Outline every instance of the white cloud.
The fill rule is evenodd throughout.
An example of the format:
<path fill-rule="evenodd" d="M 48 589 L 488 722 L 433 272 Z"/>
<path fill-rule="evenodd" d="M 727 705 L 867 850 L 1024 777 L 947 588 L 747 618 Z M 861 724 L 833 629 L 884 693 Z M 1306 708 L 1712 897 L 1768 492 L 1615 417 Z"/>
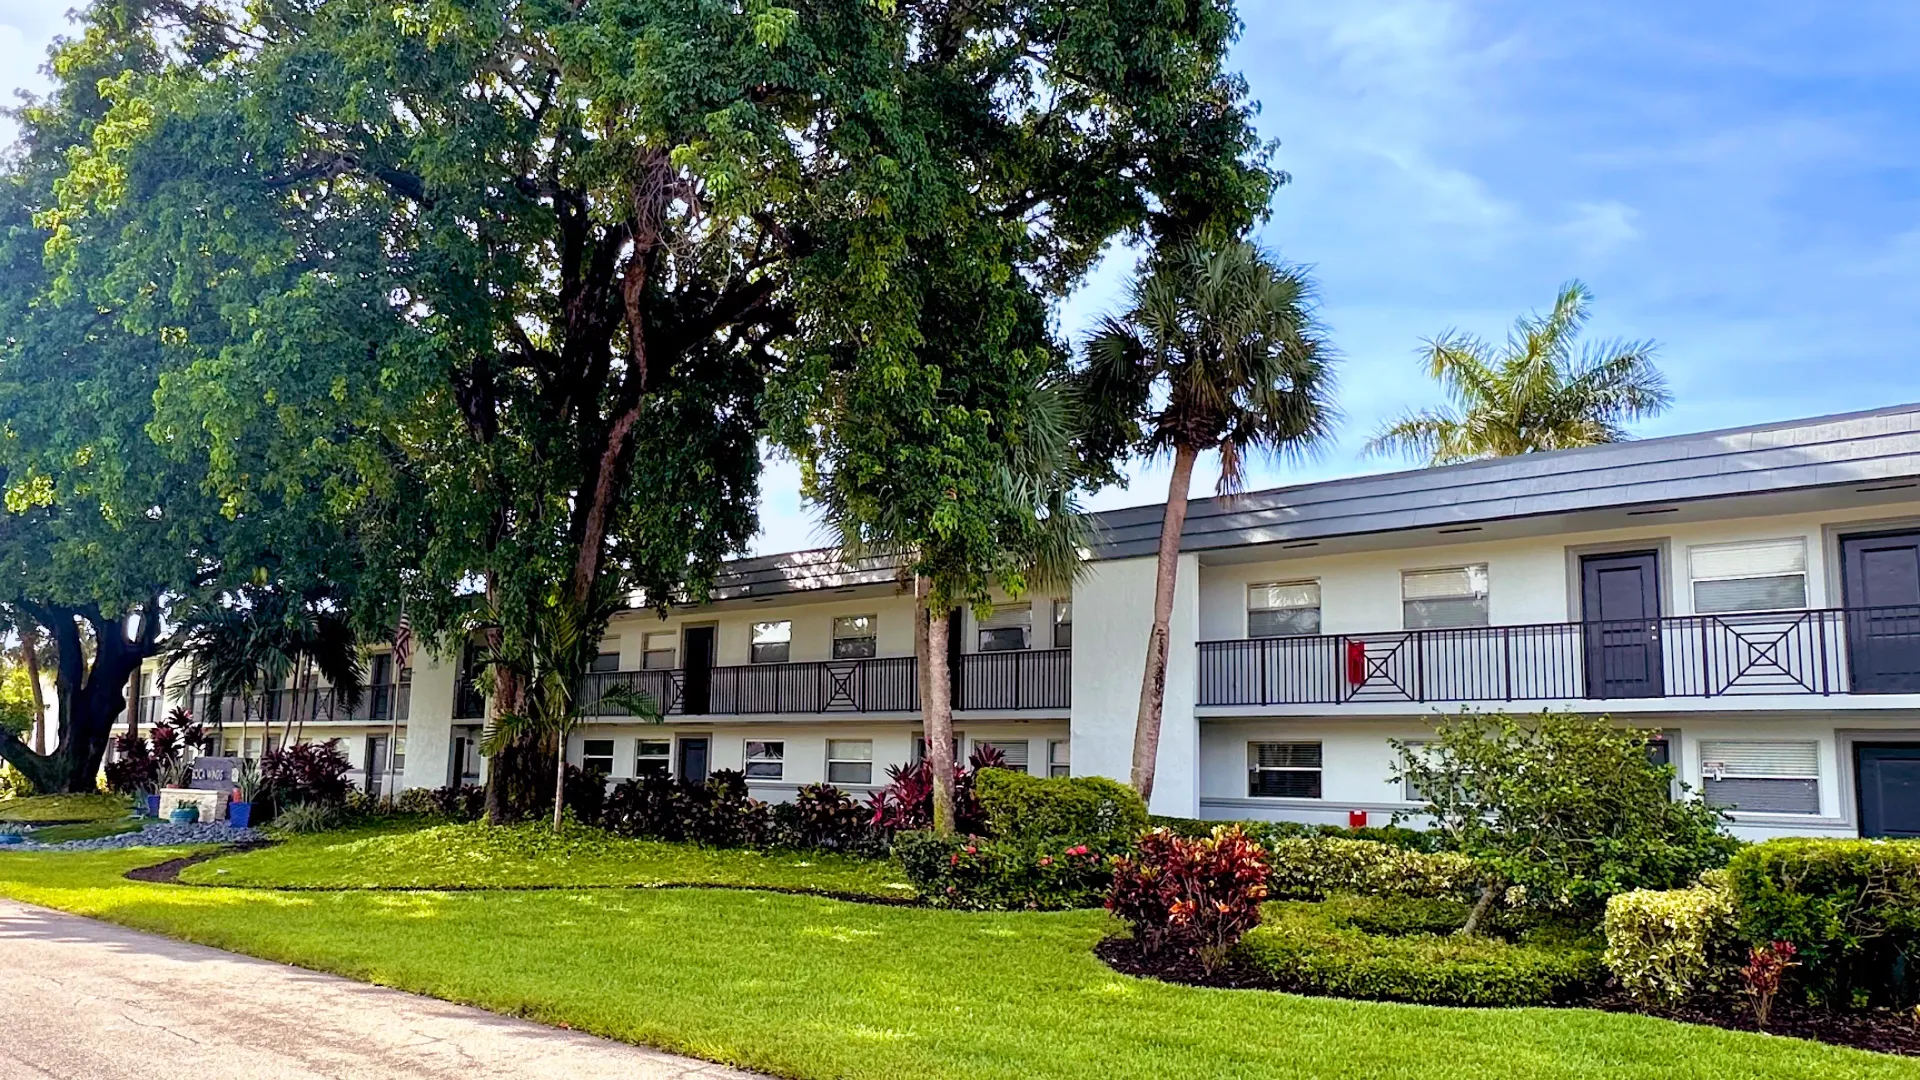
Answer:
<path fill-rule="evenodd" d="M 1635 222 L 1639 215 L 1635 209 L 1617 200 L 1576 203 L 1572 217 L 1559 230 L 1569 236 L 1583 253 L 1591 257 L 1603 256 L 1640 238 L 1641 233 Z"/>

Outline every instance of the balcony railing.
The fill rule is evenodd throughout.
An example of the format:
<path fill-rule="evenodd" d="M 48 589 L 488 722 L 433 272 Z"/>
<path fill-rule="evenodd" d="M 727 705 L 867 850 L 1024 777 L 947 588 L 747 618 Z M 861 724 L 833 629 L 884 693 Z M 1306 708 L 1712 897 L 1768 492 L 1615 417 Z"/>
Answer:
<path fill-rule="evenodd" d="M 626 710 L 601 700 L 609 686 L 626 685 L 649 696 L 669 715 L 735 715 L 917 712 L 920 708 L 917 667 L 914 657 L 887 657 L 870 659 L 715 667 L 703 673 L 684 669 L 605 672 L 588 675 L 581 686 L 580 703 L 585 716 L 623 716 Z M 1070 700 L 1070 650 L 1039 650 L 962 655 L 954 693 L 955 709 L 1002 710 L 1065 708 Z"/>
<path fill-rule="evenodd" d="M 410 684 L 367 686 L 356 705 L 350 709 L 328 688 L 271 691 L 255 701 L 254 722 L 266 721 L 274 724 L 341 721 L 346 722 L 389 723 L 408 720 L 410 708 Z M 239 726 L 245 718 L 245 705 L 237 699 L 229 698 L 222 701 L 220 723 Z M 193 699 L 193 716 L 205 724 L 212 724 L 215 718 L 208 715 L 210 699 L 202 693 Z"/>
<path fill-rule="evenodd" d="M 1198 647 L 1198 704 L 1205 706 L 1313 705 L 1370 702 L 1446 702 L 1897 693 L 1920 693 L 1920 606 L 1665 617 L 1651 620 L 1547 624 L 1202 642 Z"/>

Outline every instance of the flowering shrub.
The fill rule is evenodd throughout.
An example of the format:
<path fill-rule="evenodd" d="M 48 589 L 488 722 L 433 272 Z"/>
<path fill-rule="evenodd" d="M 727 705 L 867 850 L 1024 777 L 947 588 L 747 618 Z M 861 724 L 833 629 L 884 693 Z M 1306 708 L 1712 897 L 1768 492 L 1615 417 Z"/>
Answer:
<path fill-rule="evenodd" d="M 1099 906 L 1111 878 L 1111 856 L 1085 844 L 996 840 L 973 836 L 940 837 L 930 832 L 910 831 L 895 835 L 893 850 L 922 899 L 933 906 L 977 910 L 1054 910 Z"/>
<path fill-rule="evenodd" d="M 1621 985 L 1634 999 L 1647 1004 L 1673 1004 L 1714 988 L 1726 969 L 1734 935 L 1732 899 L 1726 888 L 1724 871 L 1712 871 L 1694 888 L 1664 891 L 1638 890 L 1615 895 L 1608 902 L 1604 922 L 1607 945 L 1603 960 Z"/>
<path fill-rule="evenodd" d="M 1225 826 L 1203 839 L 1182 837 L 1160 828 L 1140 838 L 1137 853 L 1116 860 L 1106 907 L 1128 924 L 1139 947 L 1150 956 L 1177 952 L 1195 957 L 1207 971 L 1215 970 L 1246 931 L 1260 923 L 1260 903 L 1268 896 L 1266 854 L 1236 826 Z"/>

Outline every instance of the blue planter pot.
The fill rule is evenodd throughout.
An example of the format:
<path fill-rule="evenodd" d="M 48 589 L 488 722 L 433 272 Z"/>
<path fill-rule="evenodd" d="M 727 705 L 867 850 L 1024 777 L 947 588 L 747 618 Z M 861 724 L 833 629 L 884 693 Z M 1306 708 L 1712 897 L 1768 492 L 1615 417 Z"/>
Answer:
<path fill-rule="evenodd" d="M 251 804 L 247 802 L 230 802 L 228 808 L 227 820 L 230 826 L 237 829 L 250 827 Z"/>
<path fill-rule="evenodd" d="M 147 816 L 155 818 L 159 816 L 160 795 L 150 795 L 146 797 L 146 810 Z"/>
<path fill-rule="evenodd" d="M 196 824 L 199 820 L 199 812 L 197 806 L 188 805 L 175 807 L 169 814 L 168 819 L 171 824 L 177 826 Z"/>

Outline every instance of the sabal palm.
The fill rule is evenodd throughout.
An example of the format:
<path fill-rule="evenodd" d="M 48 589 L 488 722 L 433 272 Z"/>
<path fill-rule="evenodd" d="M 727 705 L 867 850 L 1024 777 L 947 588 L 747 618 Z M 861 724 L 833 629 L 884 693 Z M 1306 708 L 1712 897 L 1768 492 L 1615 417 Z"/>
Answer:
<path fill-rule="evenodd" d="M 1430 375 L 1441 383 L 1454 406 L 1416 412 L 1383 428 L 1367 446 L 1369 453 L 1421 456 L 1434 465 L 1617 442 L 1630 437 L 1624 425 L 1662 412 L 1672 402 L 1663 377 L 1654 362 L 1655 346 L 1650 342 L 1605 341 L 1579 348 L 1577 339 L 1588 318 L 1592 295 L 1580 281 L 1565 284 L 1549 314 L 1520 317 L 1502 349 L 1473 336 L 1450 331 L 1426 343 L 1422 353 Z"/>
<path fill-rule="evenodd" d="M 1315 316 L 1312 282 L 1301 269 L 1277 262 L 1252 243 L 1234 242 L 1218 245 L 1188 243 L 1164 255 L 1133 285 L 1126 314 L 1105 319 L 1086 342 L 1082 400 L 1112 441 L 1109 450 L 1172 455 L 1173 470 L 1159 544 L 1154 612 L 1143 671 L 1131 779 L 1143 798 L 1151 798 L 1163 706 L 1170 620 L 1191 477 L 1198 455 L 1212 450 L 1221 456 L 1216 490 L 1224 495 L 1240 490 L 1250 456 L 1303 454 L 1328 437 L 1334 420 L 1332 351 Z"/>

